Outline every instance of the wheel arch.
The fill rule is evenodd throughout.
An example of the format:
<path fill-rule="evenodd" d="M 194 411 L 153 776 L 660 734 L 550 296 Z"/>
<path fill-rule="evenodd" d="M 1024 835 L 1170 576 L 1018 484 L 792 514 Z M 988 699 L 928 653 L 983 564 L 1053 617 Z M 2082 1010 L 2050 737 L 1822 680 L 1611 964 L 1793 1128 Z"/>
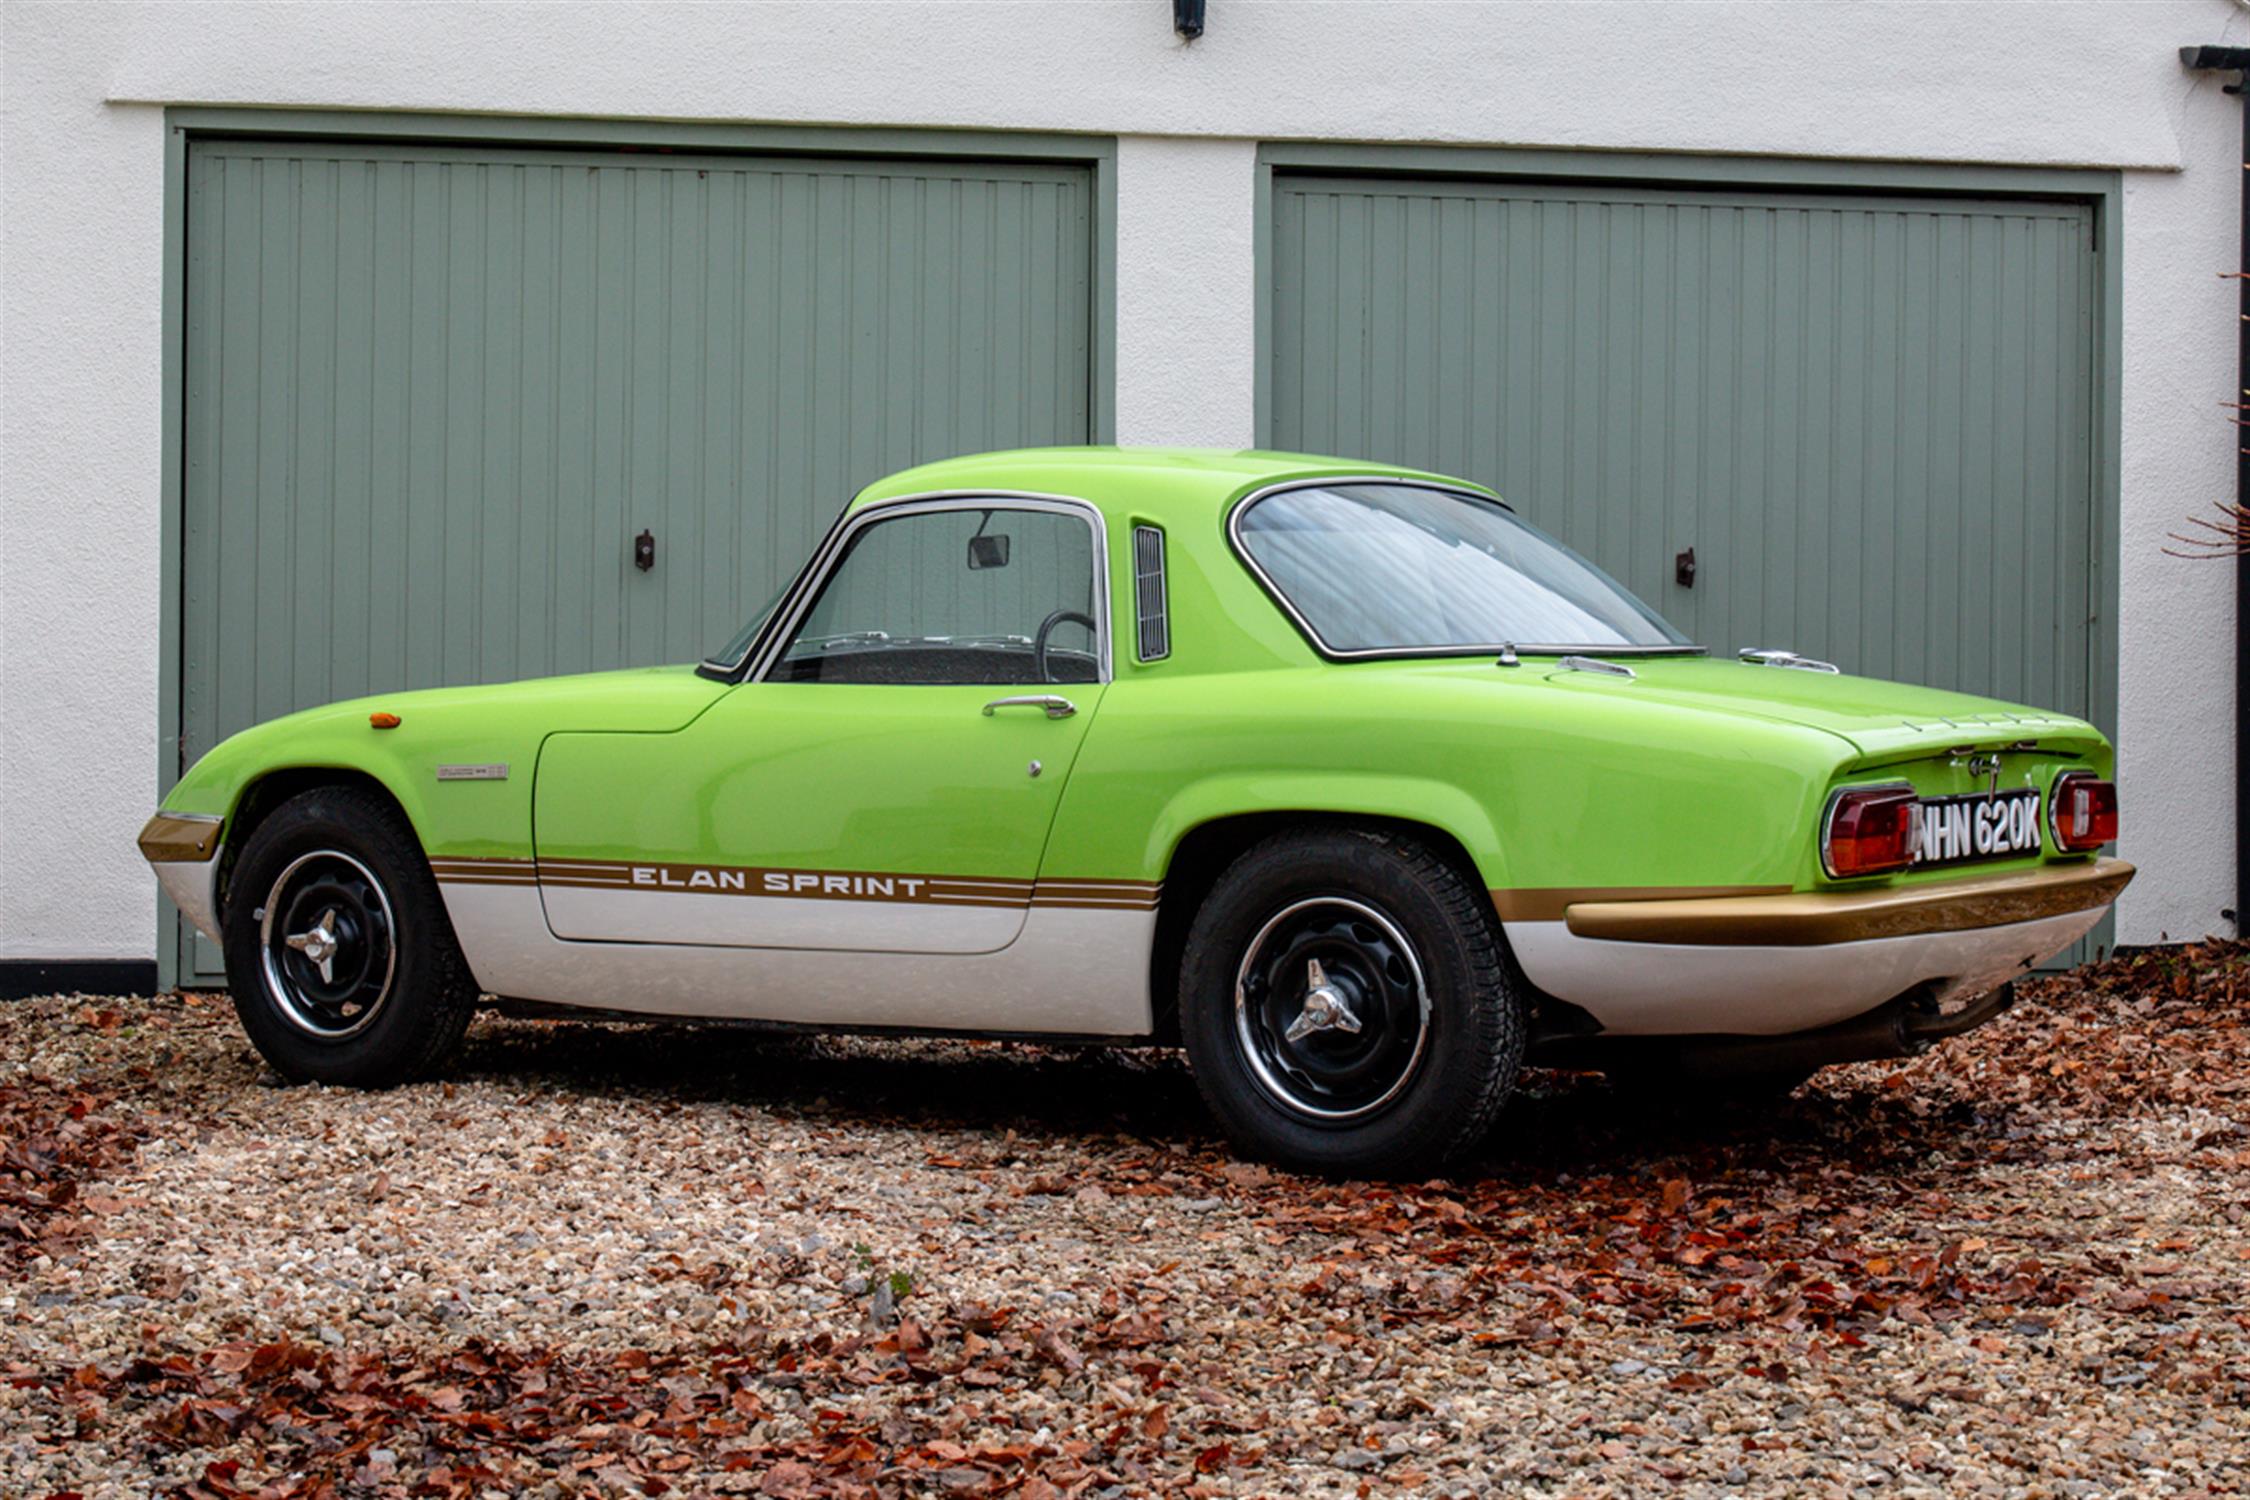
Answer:
<path fill-rule="evenodd" d="M 1165 1045 L 1178 1042 L 1178 987 L 1180 966 L 1195 915 L 1225 869 L 1252 846 L 1276 834 L 1338 828 L 1367 829 L 1415 838 L 1473 883 L 1489 889 L 1489 875 L 1461 836 L 1442 824 L 1408 816 L 1331 807 L 1305 806 L 1220 814 L 1187 828 L 1173 843 L 1163 864 L 1163 884 L 1151 946 L 1148 982 L 1154 1038 Z"/>
<path fill-rule="evenodd" d="M 372 793 L 394 809 L 426 850 L 426 842 L 410 810 L 389 784 L 369 771 L 356 767 L 333 765 L 302 765 L 273 768 L 260 773 L 242 787 L 227 818 L 217 875 L 216 911 L 223 921 L 234 866 L 255 830 L 291 799 L 306 792 L 329 787 L 352 788 Z"/>

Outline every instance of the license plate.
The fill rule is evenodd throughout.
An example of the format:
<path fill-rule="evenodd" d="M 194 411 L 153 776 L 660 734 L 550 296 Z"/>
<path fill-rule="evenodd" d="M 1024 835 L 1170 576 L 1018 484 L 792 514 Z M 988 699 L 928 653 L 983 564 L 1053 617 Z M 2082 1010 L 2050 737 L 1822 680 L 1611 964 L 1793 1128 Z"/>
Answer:
<path fill-rule="evenodd" d="M 2040 851 L 2040 794 L 2035 790 L 2026 790 L 1923 799 L 1920 804 L 1921 846 L 1914 867 L 1927 868 L 2006 858 Z"/>

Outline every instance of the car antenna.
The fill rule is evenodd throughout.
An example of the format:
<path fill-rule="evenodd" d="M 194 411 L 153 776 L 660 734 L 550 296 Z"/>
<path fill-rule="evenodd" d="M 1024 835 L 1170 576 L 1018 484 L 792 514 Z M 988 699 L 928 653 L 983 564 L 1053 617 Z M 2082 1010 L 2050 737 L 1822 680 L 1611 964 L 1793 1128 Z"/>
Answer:
<path fill-rule="evenodd" d="M 1500 652 L 1495 664 L 1501 667 L 1518 667 L 1520 662 L 1513 642 L 1503 642 L 1500 647 Z"/>

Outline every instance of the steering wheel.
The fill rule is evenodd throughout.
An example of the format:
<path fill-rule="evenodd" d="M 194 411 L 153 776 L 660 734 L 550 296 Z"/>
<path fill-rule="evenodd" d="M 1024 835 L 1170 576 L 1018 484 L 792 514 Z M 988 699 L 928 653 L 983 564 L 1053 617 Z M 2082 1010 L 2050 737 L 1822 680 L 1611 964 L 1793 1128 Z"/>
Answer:
<path fill-rule="evenodd" d="M 1038 628 L 1033 642 L 1034 664 L 1038 682 L 1049 683 L 1059 681 L 1051 675 L 1048 662 L 1048 644 L 1051 631 L 1060 624 L 1074 622 L 1081 624 L 1091 633 L 1097 630 L 1096 622 L 1088 614 L 1068 609 L 1059 609 L 1046 616 Z"/>

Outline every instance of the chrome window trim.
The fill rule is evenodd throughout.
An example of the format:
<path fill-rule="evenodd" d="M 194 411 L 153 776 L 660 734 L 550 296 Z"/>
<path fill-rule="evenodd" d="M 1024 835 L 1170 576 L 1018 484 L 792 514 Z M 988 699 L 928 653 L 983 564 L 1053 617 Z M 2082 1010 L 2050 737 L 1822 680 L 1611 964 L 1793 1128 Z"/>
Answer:
<path fill-rule="evenodd" d="M 982 509 L 1030 511 L 1074 515 L 1087 522 L 1094 551 L 1097 684 L 1111 682 L 1111 564 L 1106 517 L 1094 503 L 1078 497 L 1045 493 L 996 490 L 949 490 L 899 497 L 847 510 L 817 553 L 802 581 L 776 609 L 772 620 L 748 654 L 745 682 L 766 682 L 783 649 L 835 570 L 850 539 L 869 524 L 902 516 Z"/>
<path fill-rule="evenodd" d="M 1496 504 L 1513 515 L 1513 507 L 1495 493 L 1457 482 L 1408 478 L 1396 475 L 1335 475 L 1287 480 L 1252 491 L 1234 503 L 1225 522 L 1231 550 L 1320 656 L 1333 661 L 1495 656 L 1508 650 L 1527 655 L 1557 656 L 1596 653 L 1606 656 L 1707 656 L 1707 648 L 1691 643 L 1656 646 L 1504 642 L 1467 645 L 1433 645 L 1414 647 L 1339 648 L 1329 646 L 1254 557 L 1241 537 L 1241 519 L 1258 503 L 1276 494 L 1301 489 L 1353 485 L 1378 485 L 1432 490 Z"/>
<path fill-rule="evenodd" d="M 754 658 L 770 637 L 777 621 L 783 618 L 832 548 L 838 536 L 853 513 L 848 503 L 839 510 L 824 533 L 742 652 L 730 661 L 708 656 L 698 664 L 697 673 L 712 679 L 739 682 L 746 664 Z"/>

